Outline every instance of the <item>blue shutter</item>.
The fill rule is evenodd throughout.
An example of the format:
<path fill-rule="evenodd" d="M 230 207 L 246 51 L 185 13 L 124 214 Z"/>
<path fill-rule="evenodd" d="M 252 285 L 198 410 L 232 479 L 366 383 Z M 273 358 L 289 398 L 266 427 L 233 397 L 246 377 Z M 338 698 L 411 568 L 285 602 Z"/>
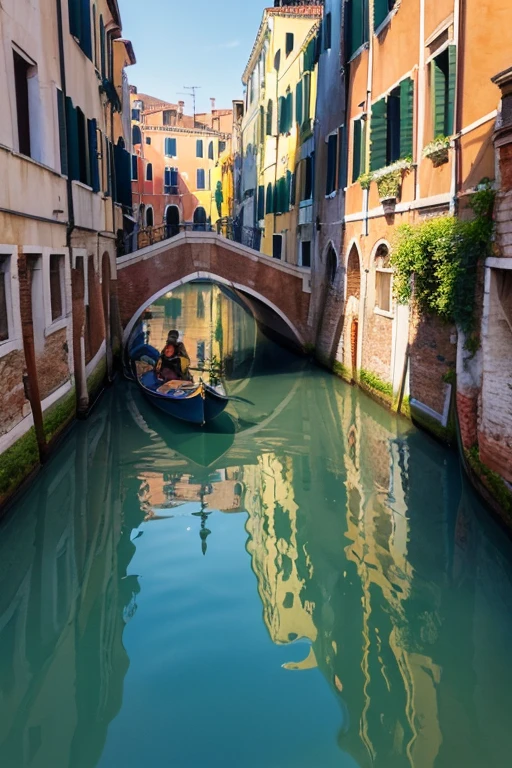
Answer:
<path fill-rule="evenodd" d="M 100 52 L 101 74 L 105 80 L 106 74 L 106 41 L 105 28 L 102 14 L 100 16 L 99 24 L 100 36 Z"/>
<path fill-rule="evenodd" d="M 196 141 L 196 157 L 201 158 L 203 158 L 203 141 L 199 139 L 197 140 Z"/>
<path fill-rule="evenodd" d="M 90 163 L 90 175 L 93 192 L 98 192 L 100 188 L 99 168 L 98 161 L 97 130 L 97 123 L 96 119 L 88 120 L 89 159 Z"/>
<path fill-rule="evenodd" d="M 265 190 L 264 186 L 258 186 L 258 220 L 262 220 L 264 218 L 265 208 Z"/>
<path fill-rule="evenodd" d="M 211 141 L 209 142 L 208 153 L 208 158 L 211 160 L 215 159 L 214 158 L 214 148 L 213 141 Z"/>
<path fill-rule="evenodd" d="M 371 117 L 371 149 L 370 170 L 375 171 L 386 166 L 387 158 L 387 105 L 385 99 L 381 99 L 372 106 Z"/>
<path fill-rule="evenodd" d="M 414 106 L 414 84 L 412 78 L 407 78 L 400 83 L 400 158 L 413 157 L 413 128 Z"/>
<path fill-rule="evenodd" d="M 80 0 L 80 18 L 81 26 L 79 38 L 80 40 L 80 47 L 88 58 L 92 60 L 92 40 L 91 17 L 91 13 L 90 0 Z"/>
<path fill-rule="evenodd" d="M 205 187 L 205 173 L 204 169 L 198 169 L 197 172 L 197 189 L 202 191 Z"/>
<path fill-rule="evenodd" d="M 177 191 L 171 193 L 176 194 L 177 194 L 178 188 L 178 169 L 176 168 L 172 168 L 171 171 L 171 187 Z"/>
<path fill-rule="evenodd" d="M 165 156 L 171 156 L 170 149 L 170 138 L 168 138 L 166 137 L 164 141 L 164 152 Z"/>
<path fill-rule="evenodd" d="M 164 181 L 165 193 L 167 194 L 169 193 L 168 189 L 171 185 L 171 169 L 166 167 L 164 173 Z"/>
<path fill-rule="evenodd" d="M 80 11 L 81 11 L 79 0 L 68 0 L 69 28 L 70 34 L 79 39 L 80 37 L 81 15 Z"/>

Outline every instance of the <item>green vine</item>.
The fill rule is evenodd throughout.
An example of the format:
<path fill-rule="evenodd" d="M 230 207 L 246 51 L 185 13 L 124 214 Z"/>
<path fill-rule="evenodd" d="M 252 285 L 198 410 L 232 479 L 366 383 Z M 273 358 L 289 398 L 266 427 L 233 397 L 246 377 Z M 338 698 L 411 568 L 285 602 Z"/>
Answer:
<path fill-rule="evenodd" d="M 397 300 L 401 303 L 408 303 L 414 297 L 420 312 L 436 315 L 447 322 L 454 323 L 466 334 L 466 349 L 474 353 L 478 349 L 479 343 L 476 333 L 475 304 L 475 294 L 479 262 L 491 254 L 494 226 L 492 216 L 495 194 L 488 180 L 484 180 L 473 195 L 469 205 L 475 217 L 467 222 L 452 216 L 442 216 L 426 220 L 414 225 L 406 224 L 398 227 L 390 261 L 395 271 L 394 290 Z"/>

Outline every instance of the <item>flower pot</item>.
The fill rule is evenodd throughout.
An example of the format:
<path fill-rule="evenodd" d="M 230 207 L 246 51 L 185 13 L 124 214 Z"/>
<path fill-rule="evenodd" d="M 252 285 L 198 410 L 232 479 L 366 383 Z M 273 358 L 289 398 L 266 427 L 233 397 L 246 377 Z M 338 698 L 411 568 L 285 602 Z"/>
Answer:
<path fill-rule="evenodd" d="M 396 196 L 392 197 L 387 196 L 389 197 L 383 198 L 380 201 L 383 207 L 384 213 L 385 215 L 390 214 L 394 212 L 397 200 Z"/>
<path fill-rule="evenodd" d="M 449 158 L 449 150 L 448 146 L 443 148 L 439 149 L 432 152 L 428 155 L 434 167 L 438 167 L 448 162 Z"/>

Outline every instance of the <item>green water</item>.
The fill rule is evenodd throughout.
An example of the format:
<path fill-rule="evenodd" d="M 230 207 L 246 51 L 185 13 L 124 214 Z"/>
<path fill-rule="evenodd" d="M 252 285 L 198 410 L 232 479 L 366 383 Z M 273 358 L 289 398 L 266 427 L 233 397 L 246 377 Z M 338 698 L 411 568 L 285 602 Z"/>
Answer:
<path fill-rule="evenodd" d="M 192 286 L 181 292 L 171 308 L 160 302 L 146 328 L 156 345 L 169 322 L 182 330 L 189 352 L 215 354 L 215 343 L 227 362 L 228 389 L 254 403 L 237 403 L 210 433 L 191 432 L 154 412 L 131 383 L 120 382 L 108 392 L 87 422 L 78 424 L 14 511 L 0 525 L 0 767 L 5 768 L 218 768 L 402 768 L 504 768 L 510 765 L 510 720 L 512 708 L 512 548 L 462 480 L 456 456 L 343 383 L 258 336 L 250 315 L 211 288 Z"/>

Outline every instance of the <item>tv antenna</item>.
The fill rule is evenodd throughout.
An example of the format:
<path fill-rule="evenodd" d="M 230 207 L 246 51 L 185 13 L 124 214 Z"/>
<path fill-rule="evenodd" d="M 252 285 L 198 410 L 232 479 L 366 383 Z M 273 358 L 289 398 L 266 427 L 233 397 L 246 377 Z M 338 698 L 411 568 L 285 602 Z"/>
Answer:
<path fill-rule="evenodd" d="M 185 90 L 192 93 L 193 105 L 193 116 L 194 128 L 196 121 L 196 91 L 200 89 L 200 86 L 183 86 Z M 183 93 L 180 95 L 189 95 L 189 93 Z"/>

